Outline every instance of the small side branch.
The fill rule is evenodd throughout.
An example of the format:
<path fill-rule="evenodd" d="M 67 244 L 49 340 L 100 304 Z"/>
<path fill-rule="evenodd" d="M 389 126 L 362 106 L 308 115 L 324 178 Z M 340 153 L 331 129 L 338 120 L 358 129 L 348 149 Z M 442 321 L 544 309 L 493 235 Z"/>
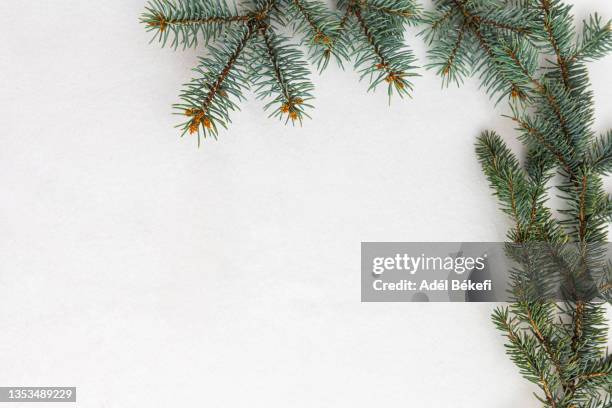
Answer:
<path fill-rule="evenodd" d="M 201 18 L 186 18 L 182 19 L 176 18 L 168 18 L 163 15 L 159 14 L 146 23 L 148 26 L 156 28 L 163 32 L 169 27 L 176 26 L 202 25 L 213 24 L 247 23 L 252 17 L 248 15 L 222 16 L 209 16 Z"/>
<path fill-rule="evenodd" d="M 551 24 L 552 14 L 551 5 L 549 0 L 540 0 L 542 9 L 544 14 L 544 25 L 548 38 L 550 44 L 555 54 L 558 66 L 560 70 L 563 83 L 567 90 L 571 90 L 569 68 L 566 59 L 562 55 L 560 47 L 553 31 L 553 28 Z"/>
<path fill-rule="evenodd" d="M 389 70 L 386 58 L 382 53 L 380 48 L 369 27 L 363 16 L 360 7 L 355 7 L 354 14 L 356 17 L 360 27 L 362 30 L 364 35 L 371 47 L 374 53 L 377 57 L 379 61 L 379 65 L 382 69 Z"/>

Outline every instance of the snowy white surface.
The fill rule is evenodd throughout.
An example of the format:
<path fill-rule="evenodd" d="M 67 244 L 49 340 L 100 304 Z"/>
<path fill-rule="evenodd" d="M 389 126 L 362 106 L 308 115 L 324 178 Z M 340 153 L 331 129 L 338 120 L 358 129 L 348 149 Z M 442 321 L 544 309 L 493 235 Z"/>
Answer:
<path fill-rule="evenodd" d="M 472 151 L 476 135 L 484 129 L 495 128 L 519 151 L 512 127 L 472 80 L 460 88 L 441 89 L 439 80 L 429 71 L 416 80 L 415 98 L 388 105 L 384 91 L 368 95 L 354 72 L 333 68 L 315 78 L 317 99 L 313 119 L 300 128 L 286 127 L 262 113 L 262 103 L 251 99 L 233 118 L 233 127 L 197 150 L 195 138 L 178 139 L 170 107 L 195 63 L 197 52 L 159 49 L 137 21 L 145 0 L 3 2 L 0 3 L 2 49 L 0 61 L 0 323 L 0 385 L 77 385 L 79 407 L 334 407 L 446 407 L 495 408 L 536 407 L 530 387 L 503 353 L 503 341 L 488 320 L 492 304 L 360 304 L 360 241 L 502 241 L 508 226 L 489 190 Z M 597 103 L 597 129 L 612 128 L 611 58 L 590 65 Z M 612 1 L 575 0 L 579 19 L 596 10 L 612 18 Z M 425 48 L 420 38 L 410 40 L 423 65 Z"/>

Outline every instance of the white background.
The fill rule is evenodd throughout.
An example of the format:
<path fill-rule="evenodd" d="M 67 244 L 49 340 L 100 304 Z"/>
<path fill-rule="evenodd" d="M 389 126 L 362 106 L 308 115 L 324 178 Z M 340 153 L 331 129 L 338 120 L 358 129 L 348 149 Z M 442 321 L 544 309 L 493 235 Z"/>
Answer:
<path fill-rule="evenodd" d="M 1 2 L 0 101 L 0 325 L 0 385 L 77 385 L 80 407 L 415 407 L 536 407 L 533 390 L 504 355 L 503 340 L 489 322 L 490 304 L 360 304 L 360 241 L 502 241 L 509 225 L 494 200 L 473 154 L 474 138 L 484 129 L 495 128 L 519 151 L 515 133 L 473 80 L 461 88 L 442 89 L 434 73 L 422 71 L 413 100 L 396 100 L 388 107 L 384 89 L 369 95 L 352 70 L 329 69 L 323 76 L 314 75 L 317 99 L 313 119 L 300 128 L 287 127 L 261 113 L 262 103 L 251 99 L 233 118 L 232 128 L 197 149 L 194 137 L 178 138 L 171 106 L 195 63 L 197 52 L 159 49 L 137 21 L 145 0 Z M 612 126 L 612 88 L 608 82 L 612 59 L 591 64 L 599 132 Z M 579 19 L 595 9 L 612 18 L 612 3 L 593 0 L 575 1 Z M 410 42 L 424 65 L 424 44 L 411 36 Z"/>

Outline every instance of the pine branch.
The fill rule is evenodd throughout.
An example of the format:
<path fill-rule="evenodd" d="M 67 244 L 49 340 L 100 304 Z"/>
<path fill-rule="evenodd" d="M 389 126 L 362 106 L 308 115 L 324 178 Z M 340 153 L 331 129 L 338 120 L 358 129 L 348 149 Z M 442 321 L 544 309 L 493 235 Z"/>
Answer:
<path fill-rule="evenodd" d="M 326 5 L 318 1 L 314 2 L 303 0 L 286 0 L 287 16 L 288 20 L 296 34 L 301 37 L 301 42 L 309 48 L 311 59 L 320 71 L 326 68 L 332 55 L 340 66 L 342 66 L 342 61 L 348 59 L 347 44 L 340 35 L 341 28 L 341 23 L 332 12 L 327 9 Z M 338 42 L 333 40 L 339 38 Z"/>
<path fill-rule="evenodd" d="M 256 32 L 255 24 L 251 23 L 228 39 L 226 45 L 219 48 L 211 48 L 211 58 L 200 58 L 200 64 L 196 71 L 202 76 L 195 79 L 188 85 L 181 95 L 182 103 L 176 105 L 177 108 L 190 118 L 182 125 L 183 133 L 198 134 L 198 144 L 200 141 L 200 132 L 205 137 L 209 134 L 215 137 L 218 133 L 218 125 L 225 127 L 229 119 L 229 111 L 237 109 L 237 105 L 231 101 L 230 96 L 242 99 L 242 88 L 247 86 L 247 76 L 243 66 L 242 56 L 247 45 Z"/>
<path fill-rule="evenodd" d="M 550 131 L 548 124 L 541 122 L 532 122 L 532 118 L 515 111 L 511 119 L 516 122 L 518 126 L 518 130 L 522 131 L 524 136 L 523 140 L 533 148 L 543 147 L 557 160 L 559 165 L 572 180 L 576 180 L 577 176 L 574 170 L 577 165 L 570 153 L 569 148 L 562 140 L 555 137 L 555 132 Z"/>
<path fill-rule="evenodd" d="M 595 173 L 605 176 L 612 172 L 612 130 L 607 132 L 604 136 L 593 142 L 592 146 L 588 154 L 588 164 Z"/>
<path fill-rule="evenodd" d="M 361 72 L 361 78 L 370 77 L 370 85 L 369 90 L 373 90 L 378 85 L 384 81 L 388 84 L 388 92 L 389 98 L 395 91 L 401 97 L 408 94 L 414 88 L 408 78 L 417 74 L 410 72 L 417 67 L 413 65 L 415 58 L 411 51 L 407 50 L 397 37 L 389 34 L 394 33 L 388 27 L 384 18 L 364 14 L 361 8 L 355 7 L 353 12 L 358 24 L 362 42 L 355 51 L 356 59 L 355 67 Z"/>
<path fill-rule="evenodd" d="M 571 370 L 565 363 L 565 345 L 557 333 L 553 320 L 556 310 L 556 304 L 551 302 L 531 302 L 519 301 L 514 306 L 514 314 L 528 323 L 529 329 L 540 345 L 554 369 L 557 378 L 556 380 L 561 386 L 564 392 L 573 388 L 574 384 L 571 379 L 571 375 L 567 372 Z"/>
<path fill-rule="evenodd" d="M 491 132 L 484 132 L 477 141 L 476 153 L 484 171 L 502 206 L 503 211 L 511 216 L 516 226 L 516 236 L 522 237 L 524 225 L 528 223 L 531 215 L 530 194 L 525 175 L 519 165 L 518 161 L 499 136 Z"/>
<path fill-rule="evenodd" d="M 605 351 L 607 326 L 604 308 L 596 296 L 608 297 L 601 289 L 609 290 L 612 275 L 604 248 L 611 212 L 610 198 L 604 192 L 601 177 L 610 171 L 612 164 L 612 134 L 593 140 L 593 100 L 585 67 L 576 56 L 593 44 L 593 59 L 606 52 L 606 30 L 600 20 L 585 24 L 583 39 L 577 42 L 568 7 L 557 1 L 536 0 L 523 3 L 520 7 L 533 7 L 535 18 L 524 32 L 494 25 L 495 31 L 485 27 L 474 3 L 460 0 L 440 0 L 440 12 L 429 17 L 433 31 L 426 33 L 434 44 L 433 56 L 446 55 L 454 65 L 454 48 L 448 39 L 455 38 L 467 20 L 476 45 L 480 50 L 481 66 L 485 74 L 485 83 L 497 92 L 504 88 L 500 84 L 510 84 L 512 116 L 529 151 L 525 172 L 499 136 L 486 131 L 479 139 L 476 151 L 484 172 L 504 211 L 512 218 L 515 225 L 508 233 L 510 240 L 522 244 L 546 240 L 545 246 L 513 258 L 520 265 L 510 273 L 514 301 L 512 308 L 494 312 L 493 321 L 508 337 L 508 353 L 525 378 L 539 385 L 544 395 L 538 398 L 547 406 L 572 407 L 600 407 L 610 404 L 610 398 L 600 398 L 610 392 L 610 375 L 605 364 L 611 357 Z M 557 186 L 566 207 L 559 210 L 562 215 L 560 220 L 555 220 L 546 206 L 546 185 L 555 166 L 563 179 Z M 562 278 L 562 290 L 567 299 L 560 309 L 544 300 L 549 299 L 546 277 L 549 270 L 559 272 Z M 554 322 L 553 316 L 568 317 L 558 323 Z M 575 247 L 567 247 L 568 240 L 576 242 Z M 543 56 L 548 64 L 539 64 Z M 445 30 L 451 34 L 442 39 Z"/>
<path fill-rule="evenodd" d="M 557 66 L 561 72 L 562 81 L 566 89 L 571 90 L 569 69 L 567 62 L 570 47 L 569 45 L 572 38 L 570 7 L 562 5 L 556 0 L 539 0 L 543 15 L 544 28 L 548 42 L 556 59 Z"/>
<path fill-rule="evenodd" d="M 377 17 L 382 20 L 384 20 L 390 35 L 396 35 L 398 39 L 403 40 L 406 27 L 418 24 L 421 20 L 421 16 L 422 12 L 420 6 L 413 0 L 362 0 L 357 3 L 361 11 L 373 17 Z"/>
<path fill-rule="evenodd" d="M 609 387 L 612 383 L 612 357 L 608 356 L 608 358 L 597 361 L 593 363 L 588 367 L 586 367 L 585 372 L 578 376 L 575 387 L 579 390 L 584 387 L 588 386 L 602 388 Z"/>
<path fill-rule="evenodd" d="M 541 400 L 551 407 L 557 407 L 557 398 L 553 390 L 556 384 L 555 380 L 550 375 L 551 367 L 547 364 L 545 356 L 539 352 L 536 341 L 533 337 L 527 336 L 519 331 L 519 325 L 516 320 L 510 317 L 508 308 L 497 308 L 493 314 L 493 319 L 494 323 L 500 331 L 504 332 L 509 342 L 506 346 L 507 353 L 513 361 L 520 369 L 524 377 L 540 387 L 544 393 L 545 398 Z"/>
<path fill-rule="evenodd" d="M 270 26 L 262 25 L 259 29 L 260 39 L 259 43 L 254 49 L 252 59 L 254 63 L 251 67 L 253 74 L 251 80 L 255 84 L 258 97 L 264 99 L 273 95 L 273 100 L 266 105 L 266 110 L 273 105 L 278 105 L 270 116 L 281 117 L 286 114 L 286 121 L 301 122 L 304 116 L 308 116 L 304 109 L 313 107 L 307 103 L 313 98 L 311 93 L 313 86 L 308 79 L 309 72 L 303 59 L 303 54 L 293 46 L 288 43 L 288 39 L 274 34 Z"/>
<path fill-rule="evenodd" d="M 575 47 L 573 52 L 568 58 L 568 62 L 587 61 L 594 61 L 603 58 L 612 51 L 612 21 L 609 20 L 606 24 L 603 24 L 600 16 L 596 14 L 590 16 L 588 21 L 583 21 L 583 29 L 581 41 Z"/>
<path fill-rule="evenodd" d="M 170 39 L 172 48 L 176 48 L 181 44 L 183 48 L 194 47 L 198 45 L 198 37 L 202 37 L 206 43 L 217 38 L 228 25 L 244 25 L 253 17 L 247 14 L 239 14 L 235 7 L 233 10 L 222 0 L 207 1 L 169 0 L 153 0 L 148 3 L 146 11 L 141 18 L 141 23 L 145 23 L 147 30 L 155 32 L 152 41 L 157 40 L 164 46 Z"/>
<path fill-rule="evenodd" d="M 404 0 L 400 1 L 394 0 L 369 0 L 362 3 L 363 9 L 384 14 L 391 17 L 400 17 L 399 22 L 405 23 L 416 22 L 420 12 L 418 5 L 414 2 L 410 0 Z"/>
<path fill-rule="evenodd" d="M 466 32 L 468 28 L 468 24 L 464 22 L 458 31 L 453 33 L 454 37 L 443 38 L 439 39 L 439 43 L 443 46 L 430 50 L 429 56 L 436 61 L 428 65 L 427 68 L 437 68 L 437 74 L 442 76 L 443 80 L 443 85 L 448 85 L 451 81 L 460 84 L 461 80 L 469 75 L 469 69 L 468 62 L 466 57 L 468 54 L 464 52 L 460 52 L 465 45 Z"/>
<path fill-rule="evenodd" d="M 431 46 L 434 42 L 443 38 L 445 30 L 448 30 L 450 25 L 453 24 L 453 19 L 457 17 L 454 9 L 444 6 L 438 6 L 437 10 L 425 12 L 423 20 L 427 27 L 419 33 L 424 39 L 427 44 Z"/>
<path fill-rule="evenodd" d="M 331 43 L 342 42 L 351 43 L 352 55 L 355 59 L 355 67 L 361 75 L 361 79 L 368 78 L 370 83 L 368 90 L 373 90 L 382 83 L 386 83 L 389 100 L 395 92 L 401 97 L 411 94 L 413 86 L 409 78 L 417 75 L 414 71 L 417 67 L 413 64 L 416 60 L 411 50 L 404 45 L 403 40 L 405 26 L 418 22 L 420 10 L 413 0 L 371 0 L 367 1 L 347 0 L 338 0 L 338 8 L 342 15 L 339 25 L 339 31 Z"/>
<path fill-rule="evenodd" d="M 310 72 L 301 52 L 288 42 L 292 39 L 277 33 L 288 25 L 293 29 L 293 37 L 299 38 L 300 44 L 308 48 L 308 56 L 321 72 L 333 57 L 342 66 L 344 60 L 356 57 L 355 66 L 362 76 L 370 78 L 370 90 L 382 83 L 387 83 L 388 94 L 409 95 L 413 86 L 409 79 L 415 75 L 415 56 L 403 43 L 404 27 L 419 21 L 420 8 L 414 0 L 399 0 L 339 1 L 342 17 L 318 0 L 256 0 L 231 8 L 222 0 L 151 0 L 141 18 L 147 30 L 153 32 L 153 39 L 165 45 L 169 42 L 174 47 L 195 47 L 201 39 L 207 47 L 206 56 L 200 58 L 195 71 L 199 75 L 187 84 L 180 96 L 181 102 L 174 106 L 189 118 L 180 125 L 184 133 L 198 134 L 198 145 L 201 137 L 217 136 L 220 127 L 226 127 L 230 121 L 229 112 L 239 109 L 238 102 L 243 100 L 243 89 L 253 85 L 259 98 L 273 97 L 264 108 L 275 106 L 270 116 L 284 117 L 286 122 L 301 123 L 311 105 L 313 86 L 309 78 Z M 245 54 L 258 56 L 245 62 Z"/>
<path fill-rule="evenodd" d="M 510 4 L 490 2 L 482 6 L 478 3 L 461 0 L 446 0 L 438 2 L 436 10 L 425 15 L 425 21 L 428 27 L 420 33 L 432 47 L 429 52 L 429 57 L 434 61 L 427 67 L 436 69 L 439 75 L 443 77 L 443 84 L 447 85 L 451 82 L 460 83 L 472 73 L 480 73 L 482 84 L 491 96 L 499 94 L 498 102 L 507 96 L 521 100 L 527 96 L 527 89 L 505 70 L 505 66 L 497 60 L 495 47 L 500 39 L 513 35 L 517 38 L 528 38 L 534 23 L 534 13 Z"/>

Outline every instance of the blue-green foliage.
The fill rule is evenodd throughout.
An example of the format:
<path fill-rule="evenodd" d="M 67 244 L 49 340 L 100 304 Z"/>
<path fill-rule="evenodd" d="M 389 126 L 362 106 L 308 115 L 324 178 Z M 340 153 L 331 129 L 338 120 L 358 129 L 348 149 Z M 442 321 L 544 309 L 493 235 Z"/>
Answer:
<path fill-rule="evenodd" d="M 381 84 L 386 84 L 389 98 L 395 93 L 402 97 L 410 94 L 413 88 L 410 78 L 416 76 L 416 58 L 410 49 L 405 46 L 404 41 L 405 26 L 417 24 L 421 19 L 421 10 L 419 5 L 412 0 L 374 0 L 368 1 L 340 0 L 337 7 L 343 14 L 341 21 L 342 26 L 341 39 L 351 44 L 350 50 L 355 59 L 355 67 L 361 75 L 361 79 L 367 78 L 370 84 L 368 90 L 372 90 Z"/>
<path fill-rule="evenodd" d="M 443 84 L 458 83 L 473 75 L 478 76 L 488 93 L 498 101 L 507 100 L 511 108 L 510 119 L 515 123 L 520 139 L 527 148 L 527 157 L 523 166 L 500 136 L 491 131 L 483 133 L 477 143 L 476 152 L 485 174 L 504 211 L 512 220 L 513 226 L 508 233 L 508 240 L 523 247 L 531 242 L 544 246 L 526 256 L 524 251 L 514 251 L 517 267 L 510 272 L 514 302 L 510 307 L 498 308 L 492 320 L 508 339 L 507 352 L 525 377 L 542 389 L 538 399 L 547 407 L 610 407 L 610 394 L 612 387 L 612 362 L 606 350 L 608 328 L 605 315 L 605 302 L 610 300 L 611 269 L 604 248 L 612 213 L 610 200 L 603 187 L 602 177 L 612 171 L 612 133 L 597 138 L 593 130 L 594 114 L 593 98 L 585 62 L 602 58 L 612 50 L 612 37 L 609 24 L 595 14 L 584 22 L 581 35 L 575 28 L 570 6 L 558 0 L 531 0 L 513 1 L 491 0 L 436 0 L 435 9 L 424 16 L 428 26 L 421 33 L 431 46 L 429 67 L 443 77 Z M 545 285 L 537 288 L 531 285 L 534 276 L 545 276 L 548 270 L 562 272 L 565 303 L 556 303 L 541 295 L 551 289 Z M 548 206 L 550 180 L 555 180 L 556 190 L 563 203 L 556 217 Z M 586 272 L 596 280 L 587 282 L 600 294 L 597 298 L 583 297 Z M 577 251 L 568 250 L 568 244 L 575 245 Z"/>
<path fill-rule="evenodd" d="M 405 25 L 416 23 L 420 8 L 411 0 L 386 0 L 354 1 L 339 4 L 340 10 L 331 10 L 320 0 L 253 0 L 242 3 L 240 7 L 230 6 L 223 0 L 151 0 L 140 20 L 153 35 L 153 40 L 175 48 L 197 47 L 202 42 L 208 50 L 194 70 L 195 76 L 182 90 L 180 103 L 175 105 L 179 114 L 187 118 L 179 125 L 183 133 L 198 134 L 198 144 L 201 137 L 217 136 L 219 128 L 229 126 L 231 111 L 238 110 L 244 89 L 253 87 L 258 97 L 266 100 L 266 108 L 272 116 L 291 123 L 301 123 L 312 107 L 313 86 L 309 78 L 308 58 L 321 72 L 333 59 L 340 65 L 354 56 L 361 75 L 370 79 L 372 89 L 382 82 L 387 83 L 389 96 L 395 92 L 401 96 L 408 95 L 413 86 L 409 79 L 413 75 L 415 56 L 403 45 L 403 30 Z M 288 26 L 295 33 L 291 39 L 280 33 Z M 308 51 L 306 57 L 297 46 L 304 46 Z"/>

